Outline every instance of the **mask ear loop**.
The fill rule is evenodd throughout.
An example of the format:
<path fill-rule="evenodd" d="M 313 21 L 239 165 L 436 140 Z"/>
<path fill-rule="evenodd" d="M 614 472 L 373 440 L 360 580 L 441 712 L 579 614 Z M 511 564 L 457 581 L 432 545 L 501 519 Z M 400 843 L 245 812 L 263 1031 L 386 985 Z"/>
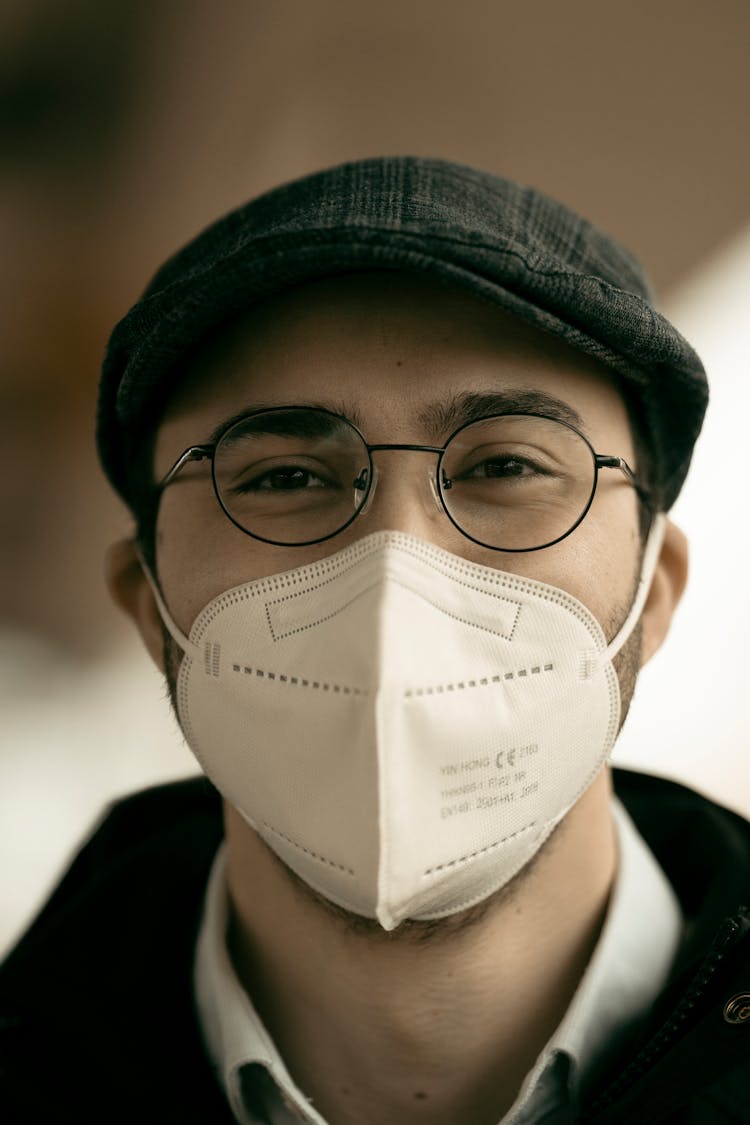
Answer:
<path fill-rule="evenodd" d="M 184 653 L 200 657 L 200 650 L 179 628 L 170 613 L 159 589 L 156 580 L 137 545 L 136 554 L 155 599 L 158 611 L 164 625 L 174 641 Z"/>
<path fill-rule="evenodd" d="M 645 548 L 638 587 L 630 610 L 620 629 L 604 651 L 598 655 L 596 664 L 600 667 L 611 661 L 629 639 L 640 618 L 650 591 L 665 535 L 667 519 L 665 513 L 658 513 L 654 519 Z"/>

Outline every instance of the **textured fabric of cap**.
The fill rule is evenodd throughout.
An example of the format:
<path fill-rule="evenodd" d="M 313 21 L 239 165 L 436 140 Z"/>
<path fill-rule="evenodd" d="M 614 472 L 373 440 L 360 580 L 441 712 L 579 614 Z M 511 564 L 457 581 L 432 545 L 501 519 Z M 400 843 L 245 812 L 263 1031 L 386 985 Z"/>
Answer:
<path fill-rule="evenodd" d="M 685 477 L 707 403 L 707 384 L 701 361 L 682 336 L 657 310 L 640 264 L 604 232 L 539 191 L 481 171 L 439 160 L 400 157 L 362 160 L 317 173 L 271 191 L 220 219 L 164 264 L 140 300 L 113 330 L 103 365 L 98 412 L 98 446 L 105 472 L 124 500 L 131 499 L 128 469 L 130 453 L 156 425 L 185 368 L 187 355 L 207 333 L 262 298 L 307 281 L 354 271 L 399 270 L 428 275 L 488 300 L 602 361 L 621 376 L 646 428 L 666 507 L 674 501 Z"/>

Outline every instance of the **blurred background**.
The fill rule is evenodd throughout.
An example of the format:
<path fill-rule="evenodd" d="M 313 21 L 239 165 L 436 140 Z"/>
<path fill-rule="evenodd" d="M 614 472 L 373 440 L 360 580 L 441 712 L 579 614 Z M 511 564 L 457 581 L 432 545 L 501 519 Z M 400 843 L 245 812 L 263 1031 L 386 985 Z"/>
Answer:
<path fill-rule="evenodd" d="M 160 681 L 126 623 L 109 604 L 100 574 L 103 549 L 130 524 L 99 474 L 92 441 L 97 368 L 108 333 L 164 256 L 223 211 L 288 178 L 353 157 L 411 152 L 472 163 L 545 189 L 608 229 L 646 261 L 664 309 L 702 354 L 712 380 L 713 400 L 688 485 L 675 512 L 694 544 L 691 585 L 667 645 L 646 670 L 617 753 L 617 761 L 681 779 L 750 814 L 747 632 L 750 625 L 747 434 L 750 411 L 750 147 L 746 141 L 750 88 L 750 7 L 745 0 L 632 0 L 625 6 L 594 0 L 378 0 L 64 0 L 2 0 L 0 10 L 0 950 L 23 926 L 109 800 L 140 786 L 195 771 L 168 711 Z"/>

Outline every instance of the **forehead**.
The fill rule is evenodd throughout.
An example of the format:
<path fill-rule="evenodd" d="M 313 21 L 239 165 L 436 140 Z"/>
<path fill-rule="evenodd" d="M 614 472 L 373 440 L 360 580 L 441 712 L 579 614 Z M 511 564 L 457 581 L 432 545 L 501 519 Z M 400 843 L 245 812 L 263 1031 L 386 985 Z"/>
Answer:
<path fill-rule="evenodd" d="M 555 399 L 568 408 L 595 441 L 603 427 L 628 432 L 627 412 L 615 378 L 603 364 L 508 313 L 463 292 L 417 276 L 384 272 L 331 278 L 301 286 L 259 304 L 205 342 L 191 358 L 180 387 L 168 406 L 157 440 L 157 453 L 177 456 L 186 444 L 205 442 L 222 423 L 242 411 L 288 403 L 320 405 L 347 415 L 364 427 L 369 441 L 396 440 L 396 434 L 409 432 L 416 441 L 415 427 L 450 414 L 446 407 L 462 395 L 503 394 L 522 403 Z"/>

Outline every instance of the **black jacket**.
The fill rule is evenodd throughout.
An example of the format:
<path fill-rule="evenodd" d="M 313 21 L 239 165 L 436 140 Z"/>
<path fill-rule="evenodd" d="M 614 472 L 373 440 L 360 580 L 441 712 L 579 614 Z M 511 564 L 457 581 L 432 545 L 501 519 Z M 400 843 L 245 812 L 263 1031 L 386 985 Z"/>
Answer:
<path fill-rule="evenodd" d="M 194 944 L 209 867 L 222 833 L 219 797 L 206 781 L 198 779 L 145 791 L 117 804 L 80 854 L 34 924 L 0 970 L 0 1122 L 7 1125 L 71 1122 L 80 1125 L 228 1125 L 234 1120 L 209 1066 L 199 1034 L 191 987 Z M 617 1125 L 750 1123 L 750 824 L 675 783 L 620 771 L 616 776 L 617 791 L 677 892 L 687 921 L 685 937 L 669 985 L 657 1003 L 639 1045 L 606 1076 L 579 1118 L 588 1125 Z"/>

